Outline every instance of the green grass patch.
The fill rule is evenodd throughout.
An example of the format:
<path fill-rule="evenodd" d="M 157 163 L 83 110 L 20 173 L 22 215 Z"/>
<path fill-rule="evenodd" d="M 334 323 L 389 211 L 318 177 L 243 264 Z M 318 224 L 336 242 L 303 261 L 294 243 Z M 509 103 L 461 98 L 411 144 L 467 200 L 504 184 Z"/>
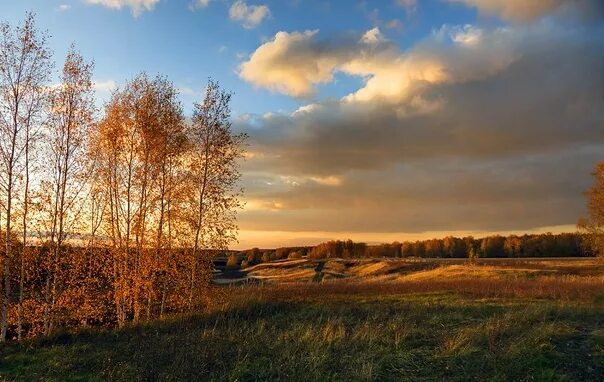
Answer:
<path fill-rule="evenodd" d="M 47 339 L 2 347 L 1 379 L 18 381 L 161 380 L 253 381 L 266 380 L 311 381 L 391 380 L 396 381 L 446 380 L 453 381 L 546 381 L 601 380 L 604 376 L 604 306 L 591 304 L 563 304 L 550 301 L 531 301 L 469 298 L 451 293 L 425 293 L 384 297 L 350 296 L 346 300 L 311 297 L 306 301 L 258 301 L 245 303 L 212 313 L 178 318 L 110 331 L 89 331 L 73 334 L 59 334 Z"/>

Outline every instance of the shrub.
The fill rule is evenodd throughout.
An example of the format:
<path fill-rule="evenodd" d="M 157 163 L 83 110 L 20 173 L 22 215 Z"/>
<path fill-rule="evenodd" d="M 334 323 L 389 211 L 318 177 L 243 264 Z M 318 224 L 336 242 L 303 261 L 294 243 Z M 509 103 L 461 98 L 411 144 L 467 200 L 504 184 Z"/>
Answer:
<path fill-rule="evenodd" d="M 288 259 L 298 259 L 302 258 L 302 256 L 298 251 L 295 251 L 290 253 L 289 252 Z"/>
<path fill-rule="evenodd" d="M 226 268 L 231 270 L 234 269 L 239 269 L 239 259 L 237 254 L 233 253 L 231 254 L 230 254 L 227 260 L 226 267 Z"/>
<path fill-rule="evenodd" d="M 247 251 L 247 263 L 250 265 L 258 264 L 261 260 L 261 256 L 260 251 L 258 248 L 252 248 L 251 250 Z"/>
<path fill-rule="evenodd" d="M 287 248 L 277 248 L 275 252 L 275 258 L 278 259 L 283 259 L 287 258 L 289 253 L 289 249 Z"/>
<path fill-rule="evenodd" d="M 274 257 L 272 252 L 265 252 L 262 254 L 261 261 L 261 262 L 266 263 L 272 261 Z"/>

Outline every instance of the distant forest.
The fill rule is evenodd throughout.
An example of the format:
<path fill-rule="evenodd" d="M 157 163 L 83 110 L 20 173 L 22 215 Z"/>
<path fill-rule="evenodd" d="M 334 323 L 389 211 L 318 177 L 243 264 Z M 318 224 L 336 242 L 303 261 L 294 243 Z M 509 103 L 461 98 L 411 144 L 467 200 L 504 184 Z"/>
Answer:
<path fill-rule="evenodd" d="M 411 242 L 395 242 L 390 244 L 370 245 L 350 240 L 343 241 L 339 240 L 326 242 L 313 247 L 285 247 L 272 250 L 263 250 L 256 248 L 230 254 L 228 263 L 229 267 L 244 267 L 260 263 L 288 258 L 292 259 L 301 258 L 307 256 L 314 259 L 335 258 L 374 258 L 385 257 L 398 258 L 407 257 L 430 258 L 466 258 L 470 257 L 491 258 L 555 257 L 582 257 L 595 256 L 590 248 L 584 244 L 584 235 L 579 233 L 564 233 L 558 234 L 547 233 L 543 234 L 501 236 L 497 235 L 480 238 L 467 237 L 461 238 L 450 236 L 440 239 L 433 239 Z"/>

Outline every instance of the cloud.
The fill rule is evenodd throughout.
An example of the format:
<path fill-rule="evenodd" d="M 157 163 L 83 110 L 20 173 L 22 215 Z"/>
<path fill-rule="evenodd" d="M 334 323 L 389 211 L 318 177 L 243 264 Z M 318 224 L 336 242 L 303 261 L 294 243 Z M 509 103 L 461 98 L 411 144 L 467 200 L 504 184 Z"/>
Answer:
<path fill-rule="evenodd" d="M 336 71 L 366 79 L 366 86 L 345 98 L 349 100 L 369 100 L 375 98 L 399 100 L 407 94 L 412 94 L 415 87 L 427 84 L 461 80 L 483 76 L 506 66 L 515 58 L 511 50 L 512 36 L 505 38 L 497 38 L 508 35 L 504 29 L 493 32 L 492 45 L 483 44 L 483 49 L 475 49 L 471 46 L 481 39 L 481 30 L 467 26 L 462 28 L 445 26 L 435 33 L 433 38 L 422 43 L 412 51 L 401 53 L 397 46 L 385 40 L 377 27 L 367 31 L 357 40 L 347 37 L 328 40 L 318 38 L 318 30 L 291 33 L 278 32 L 273 39 L 260 46 L 240 67 L 239 76 L 256 86 L 296 97 L 308 97 L 313 94 L 315 85 L 332 82 Z M 424 101 L 416 98 L 417 106 Z"/>
<path fill-rule="evenodd" d="M 462 26 L 446 27 L 441 29 L 441 33 L 448 33 L 449 38 L 454 42 L 463 45 L 475 45 L 479 43 L 481 39 L 482 35 L 482 30 L 471 25 L 466 25 Z"/>
<path fill-rule="evenodd" d="M 196 8 L 206 8 L 209 4 L 211 0 L 194 0 L 192 4 L 193 7 Z"/>
<path fill-rule="evenodd" d="M 297 97 L 306 96 L 312 93 L 312 88 L 314 84 L 330 82 L 333 78 L 332 72 L 339 59 L 334 56 L 334 51 L 322 49 L 312 41 L 318 30 L 301 32 L 278 32 L 272 40 L 259 47 L 252 55 L 249 60 L 240 66 L 239 75 L 247 81 L 257 86 Z"/>
<path fill-rule="evenodd" d="M 58 6 L 58 10 L 62 12 L 69 11 L 67 10 L 71 9 L 71 5 L 67 4 L 61 4 Z"/>
<path fill-rule="evenodd" d="M 528 22 L 556 12 L 568 12 L 586 18 L 592 18 L 601 17 L 604 13 L 604 3 L 600 0 L 494 0 L 448 0 L 454 3 L 462 3 L 468 6 L 475 7 L 483 14 L 497 16 L 507 20 L 519 22 Z"/>
<path fill-rule="evenodd" d="M 351 168 L 376 168 L 387 162 L 411 158 L 419 159 L 432 156 L 435 149 L 440 155 L 455 155 L 473 158 L 507 152 L 525 152 L 575 142 L 589 142 L 602 136 L 597 127 L 603 112 L 598 112 L 602 97 L 601 85 L 604 75 L 599 69 L 604 62 L 604 40 L 601 29 L 596 33 L 580 33 L 574 30 L 559 30 L 543 25 L 518 29 L 495 29 L 481 32 L 481 39 L 471 44 L 456 42 L 456 30 L 467 31 L 465 27 L 449 27 L 441 29 L 409 51 L 397 54 L 390 48 L 375 56 L 371 56 L 353 46 L 351 56 L 335 51 L 331 57 L 319 49 L 308 62 L 293 57 L 292 68 L 279 67 L 279 73 L 287 73 L 280 85 L 271 73 L 265 73 L 271 86 L 296 89 L 295 85 L 302 83 L 301 89 L 312 89 L 312 83 L 332 80 L 332 72 L 292 71 L 325 66 L 322 62 L 340 60 L 343 71 L 369 77 L 362 87 L 339 100 L 314 103 L 290 115 L 270 114 L 259 118 L 253 123 L 263 126 L 255 135 L 272 147 L 284 147 L 284 161 L 310 173 Z M 380 151 L 372 154 L 372 161 L 366 160 L 364 151 L 356 149 L 359 142 L 364 146 L 379 147 Z M 583 121 L 571 129 L 567 127 L 576 120 Z M 295 141 L 296 147 L 287 147 Z"/>
<path fill-rule="evenodd" d="M 201 94 L 190 87 L 186 86 L 179 86 L 177 89 L 179 93 L 179 94 L 190 97 L 194 97 Z"/>
<path fill-rule="evenodd" d="M 229 16 L 231 20 L 237 21 L 241 22 L 244 28 L 248 29 L 252 29 L 258 26 L 266 18 L 270 16 L 270 10 L 268 6 L 264 5 L 249 5 L 243 0 L 236 0 L 229 9 Z"/>
<path fill-rule="evenodd" d="M 103 92 L 110 92 L 116 89 L 117 87 L 116 82 L 112 80 L 108 80 L 106 81 L 96 81 L 93 83 L 93 87 L 96 91 Z"/>
<path fill-rule="evenodd" d="M 417 1 L 415 0 L 396 0 L 396 4 L 400 5 L 406 9 L 407 13 L 412 13 L 416 11 L 417 9 Z"/>
<path fill-rule="evenodd" d="M 589 184 L 592 166 L 599 158 L 603 145 L 589 149 L 572 150 L 534 155 L 523 155 L 479 162 L 461 161 L 455 159 L 412 162 L 384 171 L 349 171 L 341 178 L 337 186 L 319 183 L 299 176 L 296 185 L 287 184 L 278 177 L 270 178 L 271 186 L 255 186 L 250 180 L 258 175 L 245 174 L 247 194 L 259 208 L 243 212 L 239 220 L 243 227 L 264 230 L 295 230 L 306 231 L 320 229 L 333 231 L 366 232 L 398 232 L 417 233 L 426 231 L 479 230 L 491 231 L 528 230 L 536 227 L 573 224 L 583 211 L 584 202 L 583 191 Z"/>
<path fill-rule="evenodd" d="M 135 17 L 140 15 L 144 11 L 152 11 L 156 4 L 161 0 L 84 0 L 89 4 L 97 5 L 101 5 L 109 8 L 119 10 L 125 7 L 129 7 Z"/>
<path fill-rule="evenodd" d="M 310 177 L 310 179 L 318 184 L 322 185 L 331 186 L 339 186 L 341 185 L 343 181 L 341 177 L 335 176 L 326 176 L 324 177 Z"/>
<path fill-rule="evenodd" d="M 392 19 L 384 24 L 385 28 L 391 30 L 399 31 L 399 32 L 403 30 L 403 25 L 401 21 L 397 19 Z"/>
<path fill-rule="evenodd" d="M 590 172 L 604 147 L 604 26 L 545 21 L 524 25 L 484 28 L 468 25 L 441 27 L 405 52 L 388 40 L 368 43 L 360 36 L 323 36 L 317 31 L 281 32 L 258 48 L 240 68 L 240 76 L 254 85 L 297 97 L 312 95 L 317 85 L 332 82 L 337 72 L 363 79 L 361 87 L 340 99 L 317 100 L 291 113 L 272 113 L 235 120 L 234 127 L 250 133 L 255 154 L 245 162 L 245 180 L 249 198 L 278 207 L 269 212 L 258 210 L 244 212 L 241 217 L 242 228 L 312 231 L 317 230 L 379 232 L 414 232 L 448 230 L 502 230 L 573 224 L 583 212 L 583 193 L 590 181 Z"/>
<path fill-rule="evenodd" d="M 387 55 L 391 46 L 384 41 L 378 27 L 368 31 L 359 38 L 353 38 L 349 36 L 328 40 L 318 39 L 318 30 L 309 30 L 302 32 L 278 32 L 273 39 L 260 46 L 251 56 L 248 61 L 242 63 L 239 69 L 239 76 L 256 86 L 296 97 L 307 97 L 313 94 L 315 85 L 332 82 L 335 70 L 352 71 L 355 60 L 360 64 L 364 56 L 368 58 L 373 55 Z M 348 69 L 343 67 L 348 64 Z"/>
<path fill-rule="evenodd" d="M 362 42 L 366 44 L 375 44 L 380 43 L 386 41 L 384 37 L 378 27 L 375 27 L 365 32 L 361 38 L 361 42 Z"/>

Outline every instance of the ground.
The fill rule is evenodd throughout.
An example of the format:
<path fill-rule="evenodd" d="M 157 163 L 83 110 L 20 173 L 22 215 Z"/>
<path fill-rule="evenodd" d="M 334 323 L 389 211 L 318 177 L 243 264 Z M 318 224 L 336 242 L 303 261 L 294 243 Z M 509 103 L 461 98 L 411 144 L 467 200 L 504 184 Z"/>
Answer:
<path fill-rule="evenodd" d="M 6 380 L 199 380 L 232 381 L 278 380 L 297 381 L 405 380 L 580 381 L 604 380 L 604 278 L 601 264 L 593 260 L 525 261 L 477 265 L 431 263 L 425 266 L 407 266 L 404 271 L 388 272 L 380 260 L 360 263 L 356 277 L 343 277 L 313 282 L 291 282 L 281 277 L 278 282 L 221 288 L 226 295 L 222 304 L 197 314 L 110 331 L 92 330 L 3 347 L 0 377 Z M 338 266 L 325 263 L 321 272 Z M 351 271 L 339 267 L 340 274 Z"/>

